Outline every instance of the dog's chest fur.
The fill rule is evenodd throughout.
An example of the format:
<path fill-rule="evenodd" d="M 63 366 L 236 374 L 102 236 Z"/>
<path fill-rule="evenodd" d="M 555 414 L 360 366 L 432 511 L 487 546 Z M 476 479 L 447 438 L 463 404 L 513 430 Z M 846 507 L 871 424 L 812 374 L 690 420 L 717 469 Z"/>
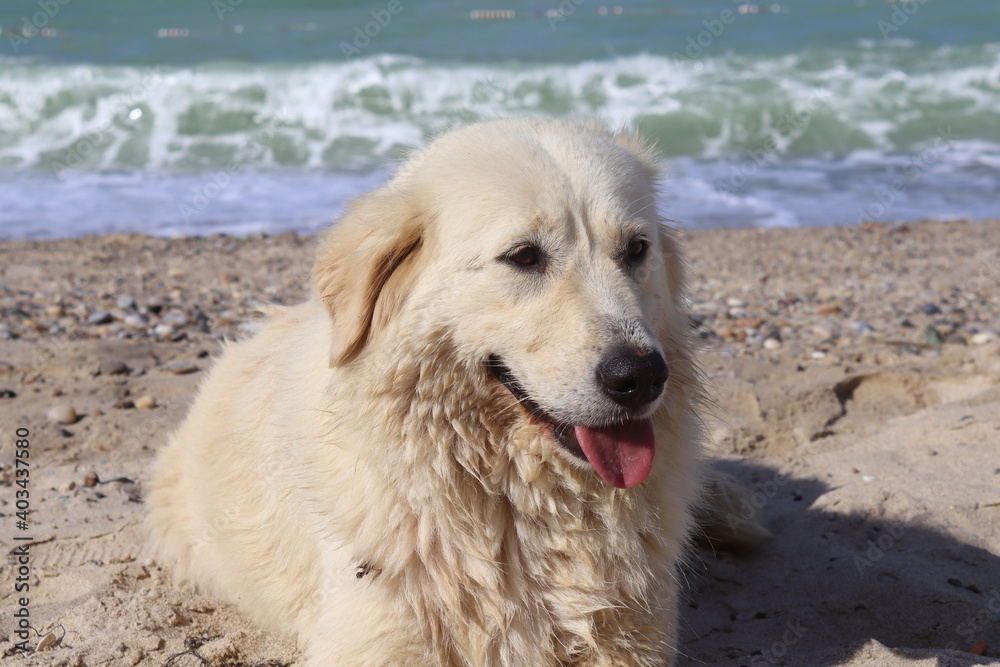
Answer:
<path fill-rule="evenodd" d="M 375 513 L 358 519 L 350 540 L 357 563 L 376 572 L 366 585 L 384 587 L 407 603 L 434 658 L 441 665 L 660 665 L 672 640 L 663 631 L 673 625 L 666 616 L 673 589 L 671 558 L 664 552 L 663 527 L 646 491 L 638 488 L 623 494 L 553 452 L 542 427 L 526 422 L 500 387 L 491 385 L 481 368 L 461 368 L 449 346 L 437 340 L 399 357 L 401 363 L 381 377 L 371 406 L 380 406 L 371 414 L 358 416 L 360 423 L 386 424 L 385 442 L 403 443 L 402 451 L 360 451 L 354 474 L 372 476 L 368 483 L 391 488 L 397 503 L 371 510 Z"/>

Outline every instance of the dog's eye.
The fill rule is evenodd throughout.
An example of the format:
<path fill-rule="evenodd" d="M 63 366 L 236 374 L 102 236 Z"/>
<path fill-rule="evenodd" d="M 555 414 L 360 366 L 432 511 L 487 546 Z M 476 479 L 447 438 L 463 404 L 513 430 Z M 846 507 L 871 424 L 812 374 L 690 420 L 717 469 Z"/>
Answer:
<path fill-rule="evenodd" d="M 628 261 L 631 263 L 637 263 L 641 261 L 645 258 L 650 244 L 645 239 L 635 239 L 629 243 L 627 250 Z"/>
<path fill-rule="evenodd" d="M 520 266 L 527 267 L 535 267 L 541 265 L 542 257 L 540 250 L 535 246 L 527 245 L 517 248 L 506 256 L 507 260 Z"/>

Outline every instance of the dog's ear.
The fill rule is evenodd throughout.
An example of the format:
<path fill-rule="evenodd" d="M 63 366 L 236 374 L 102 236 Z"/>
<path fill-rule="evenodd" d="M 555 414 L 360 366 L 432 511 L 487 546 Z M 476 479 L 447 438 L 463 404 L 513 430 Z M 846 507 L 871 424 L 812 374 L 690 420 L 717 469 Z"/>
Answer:
<path fill-rule="evenodd" d="M 634 131 L 622 128 L 612 134 L 614 142 L 629 152 L 637 161 L 644 174 L 655 187 L 663 172 L 663 167 L 655 144 L 647 141 Z"/>
<path fill-rule="evenodd" d="M 312 274 L 316 290 L 326 306 L 333 321 L 333 339 L 329 366 L 334 367 L 350 361 L 366 344 L 373 328 L 384 325 L 406 299 L 406 284 L 410 281 L 393 279 L 408 264 L 412 264 L 421 242 L 422 226 L 420 217 L 409 198 L 387 186 L 357 200 L 335 226 L 329 230 L 321 240 Z"/>
<path fill-rule="evenodd" d="M 680 306 L 680 301 L 685 295 L 686 284 L 685 280 L 686 268 L 677 237 L 679 233 L 674 229 L 661 224 L 659 230 L 660 250 L 664 261 L 670 294 L 676 305 Z M 655 145 L 646 141 L 636 133 L 623 128 L 611 134 L 615 142 L 630 153 L 636 160 L 640 168 L 655 191 L 663 175 L 664 170 Z"/>
<path fill-rule="evenodd" d="M 687 296 L 686 272 L 686 264 L 677 237 L 679 232 L 675 229 L 660 223 L 658 228 L 661 252 L 665 266 L 668 288 L 675 307 L 681 307 L 683 299 Z"/>

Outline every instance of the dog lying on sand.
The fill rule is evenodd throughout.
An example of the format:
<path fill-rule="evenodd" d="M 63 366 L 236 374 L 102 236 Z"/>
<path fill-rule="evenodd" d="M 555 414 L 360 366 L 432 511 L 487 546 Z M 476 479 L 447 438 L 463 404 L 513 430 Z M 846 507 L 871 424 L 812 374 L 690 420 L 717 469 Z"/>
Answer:
<path fill-rule="evenodd" d="M 359 199 L 319 241 L 310 300 L 276 311 L 256 336 L 227 346 L 186 419 L 159 458 L 152 487 L 149 526 L 160 554 L 175 565 L 178 578 L 233 604 L 265 627 L 298 636 L 309 667 L 354 665 L 605 666 L 671 665 L 677 648 L 677 573 L 700 484 L 700 386 L 683 306 L 683 261 L 673 232 L 662 224 L 656 205 L 657 161 L 640 141 L 590 125 L 548 120 L 497 120 L 443 134 L 407 161 L 388 184 Z"/>

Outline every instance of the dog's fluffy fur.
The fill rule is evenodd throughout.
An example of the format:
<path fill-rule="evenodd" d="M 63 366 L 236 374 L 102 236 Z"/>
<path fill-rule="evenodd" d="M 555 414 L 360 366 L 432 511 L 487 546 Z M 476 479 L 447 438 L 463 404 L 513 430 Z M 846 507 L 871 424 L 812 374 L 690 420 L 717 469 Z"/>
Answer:
<path fill-rule="evenodd" d="M 253 338 L 226 347 L 185 422 L 160 456 L 152 486 L 150 528 L 160 554 L 176 564 L 177 577 L 234 604 L 267 628 L 298 635 L 310 667 L 353 665 L 611 666 L 671 664 L 676 648 L 677 564 L 686 540 L 699 474 L 698 384 L 682 304 L 682 265 L 674 235 L 658 218 L 655 201 L 656 162 L 639 141 L 587 125 L 545 120 L 507 120 L 475 125 L 445 134 L 410 159 L 390 183 L 360 199 L 321 240 L 313 273 L 314 295 L 300 306 L 278 310 Z M 625 344 L 662 352 L 670 371 L 665 391 L 649 408 L 657 439 L 650 477 L 632 489 L 617 489 L 557 443 L 550 426 L 524 409 L 490 369 L 491 358 L 500 357 L 535 404 L 565 423 L 603 424 L 631 417 L 601 395 L 593 376 L 602 353 Z M 509 261 L 510 249 L 527 240 L 545 253 L 545 267 L 526 271 Z M 637 237 L 649 242 L 640 266 L 623 264 L 622 248 Z"/>

